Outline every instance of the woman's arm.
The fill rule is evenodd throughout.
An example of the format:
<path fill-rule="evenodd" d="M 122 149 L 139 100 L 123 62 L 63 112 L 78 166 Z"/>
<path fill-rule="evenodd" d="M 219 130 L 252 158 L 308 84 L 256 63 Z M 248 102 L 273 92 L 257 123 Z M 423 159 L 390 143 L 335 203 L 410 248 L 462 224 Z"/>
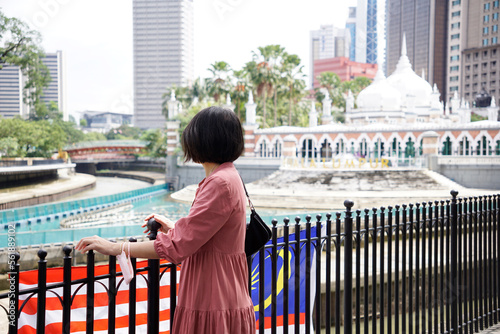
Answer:
<path fill-rule="evenodd" d="M 126 254 L 130 257 L 152 259 L 160 259 L 154 248 L 154 241 L 136 242 L 129 244 L 125 243 L 115 243 L 97 236 L 92 237 L 87 237 L 80 240 L 76 246 L 75 249 L 83 253 L 93 250 L 105 255 L 111 255 L 116 256 L 120 254 L 122 250 L 122 246 Z M 130 247 L 130 255 L 129 252 L 129 245 Z"/>

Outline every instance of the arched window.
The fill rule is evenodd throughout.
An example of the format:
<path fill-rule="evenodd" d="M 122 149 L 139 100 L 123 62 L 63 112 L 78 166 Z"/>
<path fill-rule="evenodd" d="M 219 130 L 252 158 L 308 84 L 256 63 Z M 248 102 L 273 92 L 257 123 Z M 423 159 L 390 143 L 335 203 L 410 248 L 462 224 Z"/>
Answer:
<path fill-rule="evenodd" d="M 350 144 L 350 149 L 349 149 L 351 154 L 355 155 L 355 144 L 353 140 Z"/>
<path fill-rule="evenodd" d="M 314 152 L 313 140 L 311 139 L 307 139 L 303 141 L 302 148 L 302 157 L 312 158 L 315 155 Z"/>
<path fill-rule="evenodd" d="M 368 150 L 367 143 L 365 138 L 364 138 L 360 141 L 359 146 L 359 153 L 361 157 L 365 157 L 367 154 Z"/>
<path fill-rule="evenodd" d="M 336 143 L 336 146 L 335 151 L 336 155 L 343 154 L 345 151 L 345 147 L 344 140 L 342 139 L 340 139 L 339 142 Z"/>
<path fill-rule="evenodd" d="M 325 139 L 321 145 L 321 152 L 320 150 L 321 158 L 323 158 L 330 159 L 332 156 L 332 150 L 330 142 L 326 139 Z"/>
<path fill-rule="evenodd" d="M 269 155 L 269 149 L 268 144 L 266 140 L 263 140 L 260 145 L 259 150 L 259 156 L 262 157 L 268 157 Z"/>
<path fill-rule="evenodd" d="M 402 153 L 401 145 L 397 138 L 394 138 L 391 144 L 390 156 L 392 156 L 401 157 Z"/>
<path fill-rule="evenodd" d="M 411 157 L 415 157 L 415 147 L 414 143 L 411 138 L 408 138 L 408 140 L 406 143 L 405 154 L 405 158 Z"/>
<path fill-rule="evenodd" d="M 452 153 L 452 143 L 449 136 L 448 136 L 444 142 L 443 144 L 443 148 L 441 154 L 444 155 L 451 155 Z"/>
<path fill-rule="evenodd" d="M 476 149 L 476 154 L 485 156 L 487 155 L 491 155 L 491 151 L 492 152 L 489 140 L 487 140 L 486 136 L 485 137 L 484 135 L 478 143 Z"/>
<path fill-rule="evenodd" d="M 466 138 L 468 137 L 463 137 L 463 138 L 459 143 L 459 155 L 471 155 L 471 148 L 470 141 Z"/>
<path fill-rule="evenodd" d="M 280 141 L 278 140 L 277 140 L 273 143 L 272 150 L 272 157 L 281 157 L 282 151 L 282 145 Z"/>
<path fill-rule="evenodd" d="M 377 158 L 382 157 L 384 154 L 384 144 L 380 138 L 379 137 L 375 143 L 374 152 L 374 157 Z"/>

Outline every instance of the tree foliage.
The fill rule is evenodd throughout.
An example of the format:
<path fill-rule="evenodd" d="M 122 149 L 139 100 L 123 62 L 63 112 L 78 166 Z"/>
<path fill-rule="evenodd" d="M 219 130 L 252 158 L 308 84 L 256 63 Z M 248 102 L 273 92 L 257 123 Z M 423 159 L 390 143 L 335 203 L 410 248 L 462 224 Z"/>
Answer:
<path fill-rule="evenodd" d="M 152 129 L 144 132 L 141 137 L 141 140 L 147 141 L 147 144 L 145 148 L 146 155 L 155 158 L 159 158 L 167 156 L 167 147 L 166 136 L 164 131 L 160 129 Z"/>
<path fill-rule="evenodd" d="M 33 122 L 29 122 L 18 118 L 0 119 L 0 138 L 8 140 L 12 143 L 17 142 L 17 148 L 14 150 L 12 145 L 8 155 L 19 157 L 43 157 L 48 158 L 56 151 L 61 148 L 66 144 L 67 140 L 66 134 L 59 124 L 45 120 Z"/>
<path fill-rule="evenodd" d="M 315 99 L 320 105 L 325 96 L 325 90 L 329 93 L 334 109 L 345 110 L 345 96 L 350 89 L 356 97 L 360 91 L 371 83 L 370 79 L 361 76 L 350 81 L 342 82 L 337 74 L 330 72 L 324 72 L 319 76 L 320 87 L 312 91 L 307 89 L 301 59 L 297 55 L 288 53 L 281 45 L 267 45 L 252 52 L 252 59 L 244 64 L 241 69 L 234 69 L 226 61 L 217 61 L 210 65 L 209 69 L 211 76 L 203 80 L 198 79 L 192 87 L 174 87 L 177 100 L 181 102 L 183 112 L 177 118 L 185 125 L 200 108 L 200 105 L 211 104 L 225 105 L 225 95 L 229 94 L 236 113 L 240 119 L 244 120 L 246 113 L 245 105 L 248 101 L 250 90 L 257 105 L 257 121 L 262 128 L 288 125 L 293 126 L 307 126 L 308 113 L 310 108 L 310 102 Z M 343 121 L 345 117 L 342 112 L 337 111 L 334 116 L 337 121 Z M 163 96 L 165 107 L 170 97 L 170 88 Z M 272 109 L 272 118 L 268 114 L 270 105 Z"/>
<path fill-rule="evenodd" d="M 106 135 L 106 138 L 109 140 L 133 139 L 137 140 L 138 139 L 140 138 L 142 132 L 139 128 L 133 127 L 125 124 L 115 129 L 110 130 Z"/>
<path fill-rule="evenodd" d="M 24 82 L 23 99 L 35 112 L 29 116 L 38 119 L 42 119 L 48 111 L 47 107 L 40 97 L 43 95 L 43 89 L 47 86 L 50 81 L 49 71 L 42 61 L 42 59 L 45 55 L 43 50 L 40 45 L 41 37 L 38 32 L 30 29 L 26 23 L 16 18 L 12 18 L 6 17 L 0 10 L 0 70 L 7 65 L 14 65 L 18 66 L 26 77 L 26 81 Z"/>

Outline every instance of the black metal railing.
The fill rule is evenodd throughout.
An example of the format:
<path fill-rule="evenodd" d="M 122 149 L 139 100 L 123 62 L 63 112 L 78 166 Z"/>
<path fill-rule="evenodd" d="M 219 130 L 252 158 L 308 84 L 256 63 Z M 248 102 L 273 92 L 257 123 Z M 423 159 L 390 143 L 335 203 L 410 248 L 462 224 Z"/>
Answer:
<path fill-rule="evenodd" d="M 500 195 L 457 198 L 458 192 L 452 191 L 452 199 L 352 211 L 353 202 L 345 201 L 346 212 L 314 217 L 307 216 L 304 223 L 298 216 L 293 225 L 287 217 L 280 226 L 277 220 L 272 221 L 273 240 L 252 259 L 259 264 L 259 281 L 248 283 L 257 299 L 258 333 L 264 333 L 267 326 L 272 332 L 295 333 L 383 333 L 471 333 L 486 329 L 499 322 L 500 302 L 499 278 L 500 274 Z M 38 287 L 19 292 L 19 255 L 12 256 L 14 265 L 10 274 L 13 284 L 10 294 L 2 294 L 0 298 L 10 298 L 15 314 L 9 328 L 9 333 L 17 333 L 19 317 L 28 299 L 37 297 L 37 333 L 44 333 L 45 315 L 45 298 L 49 293 L 57 296 L 63 310 L 61 318 L 63 333 L 69 333 L 72 303 L 78 290 L 86 287 L 86 305 L 87 333 L 93 333 L 94 305 L 94 287 L 107 280 L 108 310 L 108 333 L 115 333 L 116 292 L 122 283 L 121 273 L 116 271 L 116 257 L 109 257 L 109 274 L 94 276 L 94 253 L 87 254 L 87 278 L 75 280 L 71 278 L 71 247 L 64 247 L 64 278 L 61 283 L 47 284 L 46 251 L 39 250 Z M 176 268 L 171 264 L 162 264 L 157 260 L 149 260 L 147 266 L 137 269 L 134 258 L 133 267 L 139 274 L 132 280 L 129 290 L 128 333 L 135 333 L 136 322 L 136 280 L 141 279 L 148 281 L 147 322 L 148 333 L 159 333 L 160 277 L 170 268 Z M 170 320 L 175 312 L 177 279 L 176 270 L 170 270 Z M 22 303 L 18 304 L 20 296 L 27 296 Z M 265 281 L 270 281 L 271 289 L 267 290 Z M 62 287 L 62 295 L 53 292 Z"/>

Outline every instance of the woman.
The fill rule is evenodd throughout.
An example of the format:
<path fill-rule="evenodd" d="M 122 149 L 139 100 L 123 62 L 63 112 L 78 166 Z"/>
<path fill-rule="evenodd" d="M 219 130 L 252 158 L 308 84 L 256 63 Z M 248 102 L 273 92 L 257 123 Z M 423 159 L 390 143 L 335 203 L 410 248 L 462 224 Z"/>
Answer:
<path fill-rule="evenodd" d="M 179 219 L 175 224 L 163 216 L 154 214 L 147 217 L 145 221 L 152 217 L 162 225 L 156 241 L 127 244 L 124 248 L 120 243 L 113 243 L 96 236 L 82 239 L 75 248 L 84 253 L 91 249 L 107 255 L 119 255 L 123 249 L 130 252 L 129 256 L 137 258 L 163 258 L 173 263 L 183 263 L 179 283 L 178 303 L 175 314 L 173 332 L 185 334 L 193 333 L 236 333 L 240 334 L 255 333 L 255 317 L 254 310 L 248 290 L 248 270 L 244 248 L 246 224 L 246 197 L 241 179 L 232 162 L 242 154 L 244 147 L 243 131 L 239 119 L 231 110 L 211 106 L 201 111 L 193 118 L 184 131 L 181 139 L 185 160 L 201 163 L 205 170 L 206 178 L 199 184 L 192 207 L 187 217 Z"/>

